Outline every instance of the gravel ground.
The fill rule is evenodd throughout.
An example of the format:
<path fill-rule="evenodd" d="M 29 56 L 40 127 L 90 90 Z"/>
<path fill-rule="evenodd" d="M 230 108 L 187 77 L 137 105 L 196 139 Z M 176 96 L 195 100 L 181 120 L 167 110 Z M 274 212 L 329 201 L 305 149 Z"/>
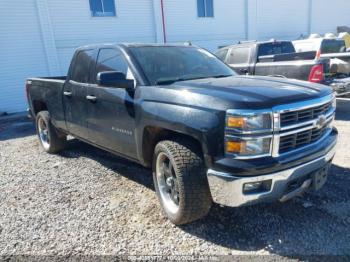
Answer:
<path fill-rule="evenodd" d="M 338 113 L 336 123 L 340 133 L 340 138 L 331 176 L 325 187 L 320 192 L 307 194 L 302 198 L 293 200 L 284 204 L 279 203 L 240 208 L 231 208 L 215 205 L 207 217 L 190 225 L 177 227 L 168 222 L 162 215 L 155 195 L 150 171 L 140 166 L 75 140 L 70 141 L 68 149 L 57 155 L 50 155 L 41 150 L 31 122 L 25 119 L 0 121 L 0 255 L 28 254 L 33 255 L 73 255 L 77 254 L 94 255 L 133 255 L 236 255 L 240 254 L 249 255 L 271 254 L 286 258 L 292 258 L 301 255 L 350 255 L 350 121 L 350 102 L 343 101 Z"/>

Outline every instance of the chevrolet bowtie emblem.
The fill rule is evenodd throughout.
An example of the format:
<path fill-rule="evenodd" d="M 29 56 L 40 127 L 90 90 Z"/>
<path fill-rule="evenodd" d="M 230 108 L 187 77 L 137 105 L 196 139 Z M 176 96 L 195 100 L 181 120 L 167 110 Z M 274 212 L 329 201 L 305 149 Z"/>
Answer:
<path fill-rule="evenodd" d="M 314 124 L 314 126 L 318 129 L 320 129 L 325 125 L 326 121 L 326 116 L 322 115 L 320 116 L 319 116 L 317 120 Z"/>

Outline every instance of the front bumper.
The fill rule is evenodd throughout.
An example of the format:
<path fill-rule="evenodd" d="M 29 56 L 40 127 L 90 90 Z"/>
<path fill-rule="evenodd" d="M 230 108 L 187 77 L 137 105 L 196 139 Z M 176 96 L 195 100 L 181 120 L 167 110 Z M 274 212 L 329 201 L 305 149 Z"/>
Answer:
<path fill-rule="evenodd" d="M 209 169 L 207 173 L 210 190 L 214 202 L 227 206 L 235 207 L 260 203 L 262 202 L 285 201 L 293 197 L 298 195 L 307 190 L 311 187 L 310 175 L 319 170 L 331 162 L 335 154 L 335 145 L 326 152 L 326 154 L 311 161 L 285 170 L 260 176 L 244 177 L 237 177 L 232 174 Z M 250 183 L 254 183 L 256 182 L 267 182 L 269 185 L 269 189 L 265 191 L 253 193 L 244 193 L 244 185 Z M 292 191 L 288 191 L 288 186 L 294 181 L 299 181 L 303 181 L 301 185 Z"/>

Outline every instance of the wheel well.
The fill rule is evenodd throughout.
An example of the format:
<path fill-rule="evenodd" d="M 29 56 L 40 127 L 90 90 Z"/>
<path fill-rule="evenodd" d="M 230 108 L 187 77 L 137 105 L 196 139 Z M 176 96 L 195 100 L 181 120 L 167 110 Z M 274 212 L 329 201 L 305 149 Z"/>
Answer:
<path fill-rule="evenodd" d="M 36 101 L 33 101 L 33 105 L 34 113 L 35 115 L 41 111 L 47 110 L 47 106 L 46 103 L 43 102 L 38 100 L 34 100 Z"/>
<path fill-rule="evenodd" d="M 151 167 L 152 165 L 153 155 L 154 149 L 158 142 L 164 140 L 183 139 L 190 142 L 195 146 L 195 149 L 199 152 L 201 157 L 203 157 L 203 153 L 201 145 L 198 140 L 191 136 L 174 131 L 162 128 L 148 126 L 150 127 L 145 127 L 143 134 L 142 145 L 142 150 L 143 158 L 145 162 L 146 166 Z"/>

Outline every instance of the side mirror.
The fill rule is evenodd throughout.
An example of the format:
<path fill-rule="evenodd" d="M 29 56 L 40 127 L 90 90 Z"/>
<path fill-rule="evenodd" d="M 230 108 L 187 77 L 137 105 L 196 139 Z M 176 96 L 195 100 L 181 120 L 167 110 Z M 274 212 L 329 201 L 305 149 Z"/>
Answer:
<path fill-rule="evenodd" d="M 134 80 L 127 79 L 125 74 L 117 71 L 104 71 L 106 72 L 101 72 L 97 74 L 97 84 L 102 86 L 113 87 L 128 89 L 133 89 L 134 87 Z"/>

